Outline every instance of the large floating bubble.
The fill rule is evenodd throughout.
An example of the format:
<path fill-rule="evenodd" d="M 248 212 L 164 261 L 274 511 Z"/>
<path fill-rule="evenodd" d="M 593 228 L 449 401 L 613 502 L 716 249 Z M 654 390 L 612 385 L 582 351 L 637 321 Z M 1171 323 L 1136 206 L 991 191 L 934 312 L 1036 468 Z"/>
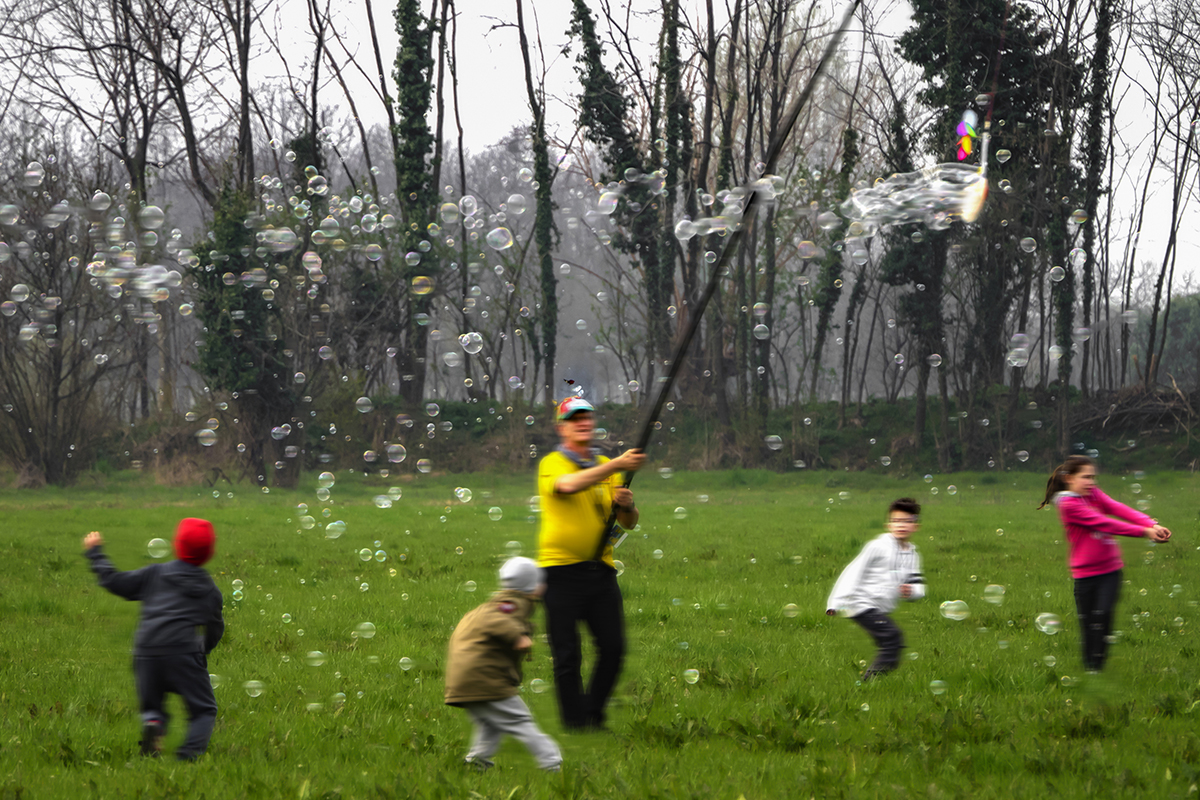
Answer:
<path fill-rule="evenodd" d="M 855 191 L 840 207 L 843 215 L 862 224 L 865 234 L 890 225 L 919 222 L 935 229 L 944 229 L 956 218 L 971 223 L 978 217 L 987 194 L 987 180 L 974 165 L 946 163 L 911 173 L 897 173 L 871 187 Z"/>
<path fill-rule="evenodd" d="M 1046 612 L 1038 615 L 1035 620 L 1035 624 L 1039 631 L 1049 635 L 1055 635 L 1063 630 L 1063 624 L 1060 618 L 1055 614 Z"/>
<path fill-rule="evenodd" d="M 486 239 L 488 246 L 495 250 L 500 251 L 512 248 L 514 241 L 511 231 L 507 228 L 502 226 L 493 229 L 487 234 Z"/>
<path fill-rule="evenodd" d="M 965 601 L 958 600 L 944 601 L 939 609 L 942 616 L 948 619 L 956 621 L 961 621 L 967 619 L 970 615 L 969 607 Z"/>
<path fill-rule="evenodd" d="M 482 349 L 484 343 L 483 336 L 477 332 L 469 332 L 459 336 L 459 341 L 460 345 L 465 352 L 472 355 L 478 354 Z"/>

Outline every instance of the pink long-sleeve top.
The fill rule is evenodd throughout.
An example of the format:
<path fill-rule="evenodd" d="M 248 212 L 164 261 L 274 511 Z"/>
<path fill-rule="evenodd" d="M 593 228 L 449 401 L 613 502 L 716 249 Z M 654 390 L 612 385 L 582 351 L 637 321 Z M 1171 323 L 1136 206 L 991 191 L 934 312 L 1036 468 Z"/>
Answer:
<path fill-rule="evenodd" d="M 1138 537 L 1145 536 L 1145 529 L 1156 524 L 1152 518 L 1109 497 L 1096 487 L 1086 496 L 1064 491 L 1056 494 L 1052 501 L 1057 506 L 1070 548 L 1069 562 L 1073 578 L 1084 578 L 1120 570 L 1123 566 L 1119 545 L 1112 535 Z"/>

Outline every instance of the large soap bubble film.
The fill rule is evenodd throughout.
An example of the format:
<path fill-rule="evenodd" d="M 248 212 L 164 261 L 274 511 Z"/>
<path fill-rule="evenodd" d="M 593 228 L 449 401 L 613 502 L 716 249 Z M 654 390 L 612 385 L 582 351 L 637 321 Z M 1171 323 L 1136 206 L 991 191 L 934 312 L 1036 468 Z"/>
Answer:
<path fill-rule="evenodd" d="M 946 163 L 910 173 L 897 173 L 866 188 L 856 189 L 840 206 L 841 211 L 847 218 L 861 222 L 866 231 L 872 233 L 884 227 L 900 224 L 919 223 L 933 230 L 945 230 L 957 219 L 975 220 L 982 202 L 981 194 L 986 195 L 987 179 L 975 165 Z"/>

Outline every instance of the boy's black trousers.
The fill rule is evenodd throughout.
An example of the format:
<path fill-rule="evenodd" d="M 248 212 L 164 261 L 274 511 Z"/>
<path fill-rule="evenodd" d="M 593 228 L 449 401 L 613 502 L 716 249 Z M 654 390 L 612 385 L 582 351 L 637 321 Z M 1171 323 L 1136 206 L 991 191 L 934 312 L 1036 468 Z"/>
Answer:
<path fill-rule="evenodd" d="M 602 562 L 590 561 L 545 568 L 547 587 L 543 600 L 554 667 L 555 685 L 562 722 L 566 729 L 603 726 L 606 718 L 605 709 L 621 670 L 626 649 L 622 598 L 615 570 Z M 586 693 L 583 689 L 581 672 L 582 662 L 581 643 L 578 626 L 581 621 L 587 625 L 598 653 Z"/>
<path fill-rule="evenodd" d="M 187 707 L 189 722 L 186 740 L 176 753 L 178 758 L 196 758 L 205 752 L 215 724 L 217 706 L 207 666 L 206 655 L 198 653 L 150 656 L 134 656 L 134 673 L 142 714 L 143 725 L 154 720 L 161 722 L 165 733 L 170 718 L 165 709 L 165 695 L 169 692 L 180 695 Z"/>
<path fill-rule="evenodd" d="M 852 619 L 872 637 L 878 649 L 875 659 L 863 675 L 864 679 L 894 670 L 899 664 L 904 643 L 903 633 L 890 617 L 873 607 L 852 618 Z"/>

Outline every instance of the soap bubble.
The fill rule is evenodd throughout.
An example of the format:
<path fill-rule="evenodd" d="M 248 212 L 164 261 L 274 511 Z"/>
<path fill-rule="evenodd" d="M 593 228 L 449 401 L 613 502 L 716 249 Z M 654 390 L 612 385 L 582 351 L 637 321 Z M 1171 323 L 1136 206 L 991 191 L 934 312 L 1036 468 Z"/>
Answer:
<path fill-rule="evenodd" d="M 1005 594 L 1005 587 L 1001 585 L 992 584 L 985 587 L 983 595 L 983 599 L 987 602 L 994 605 L 1000 605 L 1003 603 Z"/>
<path fill-rule="evenodd" d="M 460 218 L 460 210 L 457 204 L 449 202 L 441 204 L 439 211 L 439 218 L 442 224 L 449 226 L 457 223 Z"/>
<path fill-rule="evenodd" d="M 409 671 L 413 668 L 414 664 L 413 660 L 408 657 L 402 657 L 398 663 L 399 667 L 404 671 Z"/>
<path fill-rule="evenodd" d="M 424 296 L 433 292 L 434 288 L 434 282 L 429 276 L 417 276 L 412 279 L 411 288 L 413 295 Z"/>
<path fill-rule="evenodd" d="M 288 613 L 283 613 L 281 619 L 284 624 L 290 624 L 292 621 L 292 615 Z"/>
<path fill-rule="evenodd" d="M 761 341 L 766 340 L 770 337 L 770 330 L 768 326 L 760 323 L 753 328 L 752 332 L 755 338 Z"/>
<path fill-rule="evenodd" d="M 1045 655 L 1043 659 L 1044 664 L 1049 667 L 1054 667 L 1057 662 L 1056 656 L 1052 655 Z"/>
<path fill-rule="evenodd" d="M 477 591 L 477 582 L 470 580 L 464 583 L 463 588 L 465 592 L 471 593 Z"/>
<path fill-rule="evenodd" d="M 487 244 L 494 250 L 501 251 L 512 247 L 514 240 L 511 232 L 508 228 L 500 226 L 489 231 L 486 237 Z"/>
<path fill-rule="evenodd" d="M 1022 251 L 1028 254 L 1034 253 L 1037 249 L 1038 243 L 1033 237 L 1024 237 L 1019 241 L 1019 246 Z"/>
<path fill-rule="evenodd" d="M 140 226 L 147 230 L 157 230 L 161 228 L 165 220 L 165 215 L 161 208 L 153 205 L 149 205 L 139 210 L 138 215 L 138 221 Z"/>
<path fill-rule="evenodd" d="M 533 693 L 540 694 L 546 692 L 550 685 L 543 679 L 538 678 L 532 680 L 530 683 L 530 688 Z"/>
<path fill-rule="evenodd" d="M 932 694 L 936 696 L 939 696 L 943 694 L 947 691 L 947 684 L 941 680 L 934 680 L 930 682 L 929 688 Z"/>
<path fill-rule="evenodd" d="M 797 605 L 793 603 L 787 603 L 783 609 L 783 615 L 788 618 L 795 618 L 800 613 Z"/>
<path fill-rule="evenodd" d="M 770 450 L 775 451 L 782 449 L 783 445 L 783 441 L 781 437 L 777 435 L 769 435 L 764 440 L 766 445 Z"/>
<path fill-rule="evenodd" d="M 1035 620 L 1035 624 L 1038 630 L 1048 635 L 1054 635 L 1060 632 L 1063 628 L 1063 624 L 1060 618 L 1055 614 L 1046 612 L 1038 615 Z"/>
<path fill-rule="evenodd" d="M 674 518 L 677 520 L 682 520 L 687 519 L 688 513 L 685 507 L 677 507 L 674 511 Z"/>
<path fill-rule="evenodd" d="M 1002 164 L 1007 162 L 1012 158 L 1012 153 L 1007 149 L 999 149 L 996 153 L 997 161 Z"/>
<path fill-rule="evenodd" d="M 497 506 L 493 506 L 488 511 L 488 516 L 491 521 L 499 521 L 503 516 L 503 511 L 501 507 Z"/>
<path fill-rule="evenodd" d="M 1024 463 L 1029 460 L 1029 455 L 1028 451 L 1022 450 L 1016 453 L 1016 456 L 1020 462 Z"/>
<path fill-rule="evenodd" d="M 314 650 L 308 652 L 305 658 L 307 664 L 312 667 L 319 667 L 325 664 L 327 660 L 326 654 L 318 650 Z"/>
<path fill-rule="evenodd" d="M 361 561 L 365 562 L 369 562 L 372 557 L 372 552 L 370 548 L 363 548 L 358 551 L 358 556 Z"/>
<path fill-rule="evenodd" d="M 264 685 L 261 681 L 255 680 L 249 680 L 243 683 L 243 688 L 249 697 L 254 698 L 261 696 L 264 690 Z"/>
<path fill-rule="evenodd" d="M 469 488 L 459 487 L 454 490 L 455 497 L 462 503 L 469 503 L 474 495 Z"/>
<path fill-rule="evenodd" d="M 459 341 L 460 345 L 465 352 L 472 355 L 477 354 L 481 351 L 484 343 L 482 335 L 477 332 L 469 332 L 459 336 Z"/>
<path fill-rule="evenodd" d="M 881 456 L 880 461 L 881 465 L 885 467 L 890 466 L 893 460 L 888 456 Z"/>
<path fill-rule="evenodd" d="M 394 463 L 400 463 L 405 460 L 407 453 L 406 448 L 400 444 L 392 444 L 388 446 L 386 451 L 389 462 Z"/>
<path fill-rule="evenodd" d="M 940 367 L 943 362 L 942 355 L 935 353 L 928 356 L 926 360 L 929 365 L 934 368 Z"/>
<path fill-rule="evenodd" d="M 513 557 L 518 556 L 522 553 L 523 549 L 522 543 L 516 540 L 511 540 L 506 543 L 505 549 L 508 555 Z"/>
<path fill-rule="evenodd" d="M 871 233 L 879 227 L 912 222 L 921 222 L 938 229 L 945 229 L 952 220 L 960 217 L 972 223 L 978 215 L 986 195 L 987 179 L 974 164 L 937 164 L 924 170 L 895 174 L 868 187 L 856 190 L 839 206 L 843 215 L 852 220 L 850 232 L 853 237 Z M 866 263 L 869 253 L 864 246 L 853 247 L 852 258 L 857 265 Z"/>
<path fill-rule="evenodd" d="M 698 670 L 694 669 L 688 669 L 683 672 L 683 679 L 689 684 L 695 684 L 698 682 L 700 675 Z"/>
<path fill-rule="evenodd" d="M 1065 278 L 1066 274 L 1065 269 L 1060 266 L 1053 266 L 1048 273 L 1050 280 L 1056 283 L 1060 282 Z"/>
<path fill-rule="evenodd" d="M 326 538 L 331 539 L 336 539 L 345 533 L 346 527 L 346 522 L 339 520 L 329 523 L 326 527 Z"/>
<path fill-rule="evenodd" d="M 600 195 L 597 205 L 597 211 L 603 215 L 612 215 L 616 209 L 620 195 L 615 192 L 606 192 Z"/>
<path fill-rule="evenodd" d="M 663 551 L 660 549 L 655 549 L 652 553 L 652 557 L 657 560 L 663 559 Z"/>
<path fill-rule="evenodd" d="M 432 463 L 430 459 L 424 458 L 417 461 L 417 470 L 423 474 L 429 474 L 432 469 Z"/>
<path fill-rule="evenodd" d="M 206 428 L 196 432 L 196 438 L 202 446 L 209 447 L 213 446 L 217 440 L 217 435 L 215 431 L 211 429 Z"/>
<path fill-rule="evenodd" d="M 332 472 L 324 471 L 318 477 L 318 486 L 322 489 L 328 489 L 334 486 L 336 479 Z"/>
<path fill-rule="evenodd" d="M 355 631 L 360 639 L 370 639 L 374 637 L 376 633 L 376 626 L 370 622 L 361 622 L 356 627 Z"/>
<path fill-rule="evenodd" d="M 24 176 L 24 183 L 26 187 L 34 188 L 42 185 L 45 175 L 45 169 L 41 163 L 34 161 L 28 164 Z"/>
<path fill-rule="evenodd" d="M 154 538 L 147 543 L 147 552 L 151 558 L 159 559 L 165 557 L 170 551 L 170 546 L 168 542 L 161 538 Z"/>
<path fill-rule="evenodd" d="M 965 601 L 958 600 L 944 601 L 940 606 L 939 610 L 942 616 L 948 619 L 956 621 L 961 621 L 967 619 L 970 615 L 969 607 Z"/>
<path fill-rule="evenodd" d="M 364 396 L 357 399 L 355 403 L 355 406 L 358 412 L 364 414 L 368 413 L 373 410 L 374 407 L 372 401 L 367 397 Z"/>

